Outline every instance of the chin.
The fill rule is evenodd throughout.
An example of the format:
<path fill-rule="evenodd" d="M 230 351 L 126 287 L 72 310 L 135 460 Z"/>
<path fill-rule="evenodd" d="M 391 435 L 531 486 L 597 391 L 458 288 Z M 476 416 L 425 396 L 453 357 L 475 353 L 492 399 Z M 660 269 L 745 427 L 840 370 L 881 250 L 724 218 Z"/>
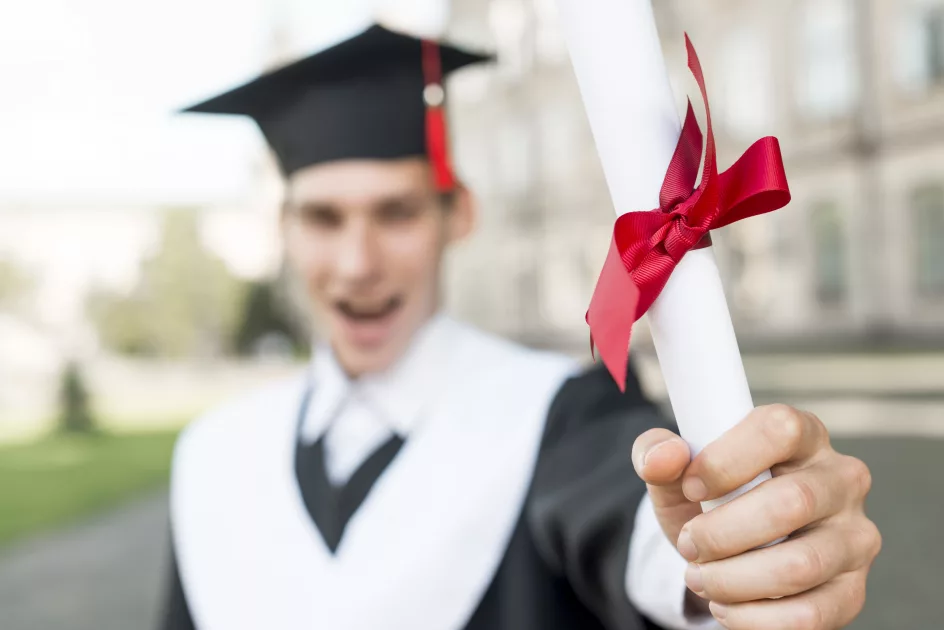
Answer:
<path fill-rule="evenodd" d="M 347 346 L 335 347 L 336 356 L 338 361 L 349 375 L 354 378 L 364 375 L 382 372 L 393 366 L 399 355 L 395 348 L 378 348 L 366 349 Z"/>

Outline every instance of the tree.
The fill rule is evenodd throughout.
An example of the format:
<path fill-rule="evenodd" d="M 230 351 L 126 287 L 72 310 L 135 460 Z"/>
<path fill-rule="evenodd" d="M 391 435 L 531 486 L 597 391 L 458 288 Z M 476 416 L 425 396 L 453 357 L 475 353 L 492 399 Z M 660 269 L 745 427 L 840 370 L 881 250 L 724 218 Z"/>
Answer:
<path fill-rule="evenodd" d="M 287 301 L 280 293 L 279 278 L 250 283 L 239 327 L 236 332 L 234 343 L 236 351 L 242 355 L 257 355 L 272 352 L 297 356 L 304 355 L 308 348 L 308 341 L 291 315 Z"/>
<path fill-rule="evenodd" d="M 62 431 L 77 433 L 91 433 L 94 429 L 94 423 L 89 404 L 89 397 L 79 365 L 75 362 L 69 361 L 62 372 L 60 388 L 60 399 L 61 409 L 59 419 L 59 426 Z"/>
<path fill-rule="evenodd" d="M 164 216 L 160 244 L 156 253 L 142 263 L 139 282 L 129 295 L 123 296 L 100 292 L 92 295 L 89 301 L 90 315 L 105 346 L 119 353 L 167 357 L 214 356 L 230 351 L 246 290 L 245 283 L 231 274 L 221 259 L 206 250 L 201 243 L 196 214 L 193 210 L 178 209 L 169 211 Z"/>

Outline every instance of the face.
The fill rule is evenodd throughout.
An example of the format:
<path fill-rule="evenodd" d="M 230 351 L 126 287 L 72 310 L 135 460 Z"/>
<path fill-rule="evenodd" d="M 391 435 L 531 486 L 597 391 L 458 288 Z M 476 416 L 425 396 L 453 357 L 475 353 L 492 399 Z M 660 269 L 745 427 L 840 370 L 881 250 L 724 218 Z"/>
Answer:
<path fill-rule="evenodd" d="M 395 160 L 349 160 L 315 165 L 294 173 L 289 180 L 283 222 L 287 256 L 303 280 L 320 328 L 329 338 L 339 362 L 351 377 L 387 369 L 402 355 L 416 332 L 438 309 L 440 271 L 445 247 L 471 231 L 473 210 L 467 191 L 461 190 L 446 204 L 435 189 L 427 161 L 417 158 Z"/>

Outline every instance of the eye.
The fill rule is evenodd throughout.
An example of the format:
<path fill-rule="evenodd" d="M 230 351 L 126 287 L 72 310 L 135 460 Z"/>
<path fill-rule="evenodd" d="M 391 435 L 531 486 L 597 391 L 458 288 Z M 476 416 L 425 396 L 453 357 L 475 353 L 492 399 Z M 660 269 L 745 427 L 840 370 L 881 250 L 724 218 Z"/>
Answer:
<path fill-rule="evenodd" d="M 404 199 L 386 201 L 377 208 L 376 215 L 381 223 L 394 224 L 398 224 L 407 223 L 418 218 L 423 210 L 423 205 L 416 200 Z"/>
<path fill-rule="evenodd" d="M 335 207 L 324 205 L 305 205 L 294 208 L 294 212 L 303 226 L 308 227 L 322 229 L 335 229 L 341 226 L 343 222 L 342 214 Z"/>

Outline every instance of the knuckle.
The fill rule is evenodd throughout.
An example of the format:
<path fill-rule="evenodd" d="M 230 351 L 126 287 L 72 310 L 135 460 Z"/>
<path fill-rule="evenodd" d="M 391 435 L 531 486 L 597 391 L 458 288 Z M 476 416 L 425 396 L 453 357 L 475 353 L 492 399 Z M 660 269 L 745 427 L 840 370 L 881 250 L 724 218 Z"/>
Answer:
<path fill-rule="evenodd" d="M 794 613 L 795 627 L 799 630 L 818 630 L 825 627 L 824 625 L 825 617 L 821 608 L 814 599 L 806 599 L 798 602 Z"/>
<path fill-rule="evenodd" d="M 777 422 L 782 421 L 794 416 L 796 412 L 794 408 L 782 403 L 776 403 L 765 406 L 765 408 L 767 417 L 773 421 Z"/>
<path fill-rule="evenodd" d="M 811 432 L 814 437 L 817 444 L 823 446 L 830 446 L 830 436 L 828 428 L 818 416 L 809 412 L 804 412 L 805 420 L 807 429 Z"/>
<path fill-rule="evenodd" d="M 869 467 L 861 460 L 855 457 L 845 456 L 844 462 L 845 478 L 850 487 L 854 489 L 856 498 L 865 498 L 871 490 L 872 484 L 872 476 Z"/>
<path fill-rule="evenodd" d="M 804 431 L 804 419 L 801 413 L 795 409 L 784 404 L 774 404 L 767 407 L 765 416 L 766 421 L 763 425 L 763 429 L 767 437 L 775 444 L 780 444 L 785 448 L 792 451 L 800 444 Z"/>
<path fill-rule="evenodd" d="M 821 583 L 825 568 L 824 558 L 817 548 L 809 544 L 803 544 L 781 567 L 779 577 L 785 585 L 795 592 L 801 592 Z"/>
<path fill-rule="evenodd" d="M 792 524 L 793 529 L 797 529 L 815 520 L 817 509 L 817 497 L 815 489 L 807 480 L 797 479 L 787 486 L 785 490 L 773 505 L 774 518 L 780 521 Z"/>
<path fill-rule="evenodd" d="M 864 523 L 859 531 L 860 548 L 867 562 L 870 563 L 877 557 L 881 550 L 883 541 L 881 533 L 875 523 L 864 517 Z"/>
<path fill-rule="evenodd" d="M 874 541 L 872 549 L 872 561 L 881 553 L 883 546 L 883 536 L 875 525 L 875 532 Z"/>

